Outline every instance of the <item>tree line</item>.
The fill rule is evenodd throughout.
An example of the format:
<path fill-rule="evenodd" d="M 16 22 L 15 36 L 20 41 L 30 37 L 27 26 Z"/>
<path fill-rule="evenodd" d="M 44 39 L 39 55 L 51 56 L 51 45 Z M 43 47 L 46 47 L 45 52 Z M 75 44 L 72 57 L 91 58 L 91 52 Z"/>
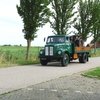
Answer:
<path fill-rule="evenodd" d="M 68 31 L 70 27 L 74 27 L 77 31 L 76 35 L 77 34 L 81 35 L 83 40 L 86 41 L 88 37 L 93 36 L 94 43 L 95 42 L 100 41 L 100 0 L 20 0 L 20 4 L 16 6 L 18 13 L 20 16 L 24 24 L 24 26 L 22 30 L 24 34 L 24 37 L 27 41 L 27 48 L 26 59 L 28 59 L 30 54 L 29 53 L 30 51 L 31 41 L 34 41 L 34 37 L 35 39 L 37 36 L 37 32 L 39 28 L 39 27 L 43 27 L 45 24 L 49 22 L 54 34 L 59 34 L 57 35 L 63 34 L 67 34 Z"/>

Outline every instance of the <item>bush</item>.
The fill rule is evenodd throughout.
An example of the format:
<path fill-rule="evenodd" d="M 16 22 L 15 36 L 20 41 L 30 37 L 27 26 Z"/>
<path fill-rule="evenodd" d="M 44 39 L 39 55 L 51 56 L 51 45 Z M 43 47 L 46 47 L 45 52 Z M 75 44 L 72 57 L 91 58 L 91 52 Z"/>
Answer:
<path fill-rule="evenodd" d="M 96 51 L 96 56 L 94 53 L 94 48 L 91 48 L 91 57 L 99 57 L 100 55 L 100 48 L 97 48 Z"/>

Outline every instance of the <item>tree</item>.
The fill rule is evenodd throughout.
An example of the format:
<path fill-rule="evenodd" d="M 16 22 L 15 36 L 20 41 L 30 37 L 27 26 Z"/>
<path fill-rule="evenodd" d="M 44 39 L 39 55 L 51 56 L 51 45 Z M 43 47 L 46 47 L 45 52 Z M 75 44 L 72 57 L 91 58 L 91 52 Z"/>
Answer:
<path fill-rule="evenodd" d="M 97 1 L 93 1 L 92 7 L 93 5 L 91 12 L 92 10 L 91 14 L 92 12 L 92 25 L 91 32 L 93 36 L 93 40 L 95 45 L 94 52 L 95 56 L 96 54 L 96 42 L 99 42 L 100 40 L 100 0 L 95 0 Z"/>
<path fill-rule="evenodd" d="M 98 38 L 98 41 L 100 43 L 100 37 Z M 99 35 L 100 36 L 100 35 Z"/>
<path fill-rule="evenodd" d="M 90 32 L 92 24 L 92 17 L 91 13 L 92 5 L 92 0 L 86 0 L 82 1 L 84 0 L 79 0 L 78 13 L 79 13 L 78 16 L 77 20 L 78 19 L 74 24 L 73 27 L 78 31 L 78 35 L 79 33 L 82 37 L 83 41 L 86 41 Z"/>
<path fill-rule="evenodd" d="M 24 27 L 22 31 L 24 32 L 24 37 L 27 41 L 27 48 L 26 59 L 28 59 L 30 54 L 28 53 L 30 53 L 30 49 L 31 41 L 35 39 L 34 38 L 38 37 L 37 36 L 36 33 L 39 27 L 41 27 L 46 23 L 48 22 L 49 18 L 49 7 L 48 9 L 49 1 L 47 0 L 20 0 L 20 4 L 18 7 L 18 5 L 16 6 L 17 8 L 18 13 L 21 17 L 24 24 Z"/>
<path fill-rule="evenodd" d="M 72 25 L 70 25 L 72 21 L 71 20 L 71 19 L 75 13 L 76 12 L 73 12 L 74 7 L 75 9 L 75 5 L 77 2 L 76 1 L 78 0 L 50 0 L 51 2 L 52 9 L 51 14 L 51 18 L 50 22 L 51 28 L 53 28 L 54 35 L 55 34 L 67 34 L 65 33 L 69 30 L 67 29 Z"/>

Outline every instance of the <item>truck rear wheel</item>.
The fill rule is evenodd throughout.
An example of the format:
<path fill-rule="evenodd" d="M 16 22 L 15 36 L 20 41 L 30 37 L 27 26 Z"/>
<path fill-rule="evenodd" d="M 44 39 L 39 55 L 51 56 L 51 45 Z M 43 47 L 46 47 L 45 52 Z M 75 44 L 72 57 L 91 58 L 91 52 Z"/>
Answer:
<path fill-rule="evenodd" d="M 46 64 L 47 66 L 47 60 L 40 60 L 41 65 L 45 66 Z"/>
<path fill-rule="evenodd" d="M 85 54 L 81 54 L 83 55 L 79 57 L 79 62 L 82 63 L 86 63 L 88 59 L 88 57 L 86 53 L 83 53 Z"/>
<path fill-rule="evenodd" d="M 61 60 L 61 65 L 63 66 L 67 66 L 69 62 L 69 55 L 68 54 L 64 54 L 63 58 Z"/>

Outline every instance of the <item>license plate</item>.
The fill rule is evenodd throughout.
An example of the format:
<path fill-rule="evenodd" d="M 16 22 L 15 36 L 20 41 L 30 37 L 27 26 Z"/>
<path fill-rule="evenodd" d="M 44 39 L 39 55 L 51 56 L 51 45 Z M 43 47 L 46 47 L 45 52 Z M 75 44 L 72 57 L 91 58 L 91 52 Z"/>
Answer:
<path fill-rule="evenodd" d="M 46 60 L 46 58 L 41 58 L 41 60 Z"/>

